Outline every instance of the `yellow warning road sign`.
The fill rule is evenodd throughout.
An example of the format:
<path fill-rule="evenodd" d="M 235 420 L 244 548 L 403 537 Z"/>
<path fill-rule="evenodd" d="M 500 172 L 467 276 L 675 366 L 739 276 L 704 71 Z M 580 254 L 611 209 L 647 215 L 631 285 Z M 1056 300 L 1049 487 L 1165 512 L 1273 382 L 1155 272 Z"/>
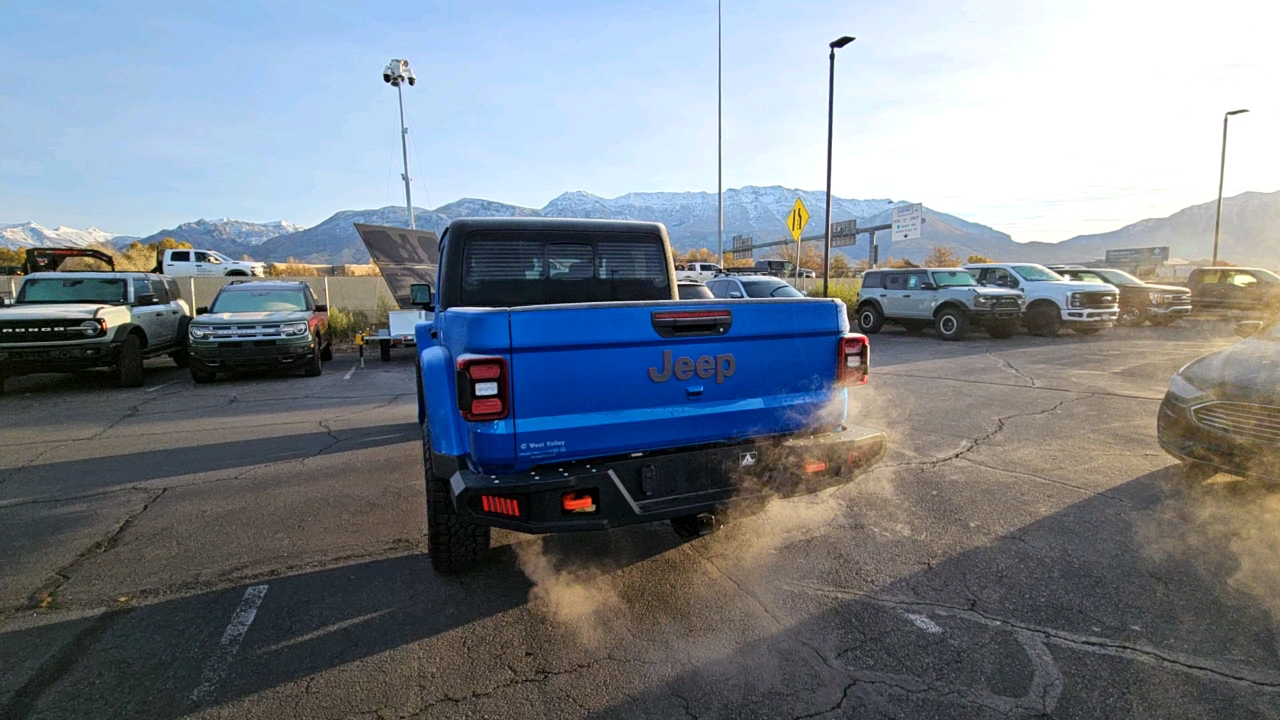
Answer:
<path fill-rule="evenodd" d="M 809 219 L 810 215 L 801 199 L 798 196 L 794 205 L 787 217 L 787 224 L 790 232 L 795 240 L 799 241 L 801 234 Z"/>

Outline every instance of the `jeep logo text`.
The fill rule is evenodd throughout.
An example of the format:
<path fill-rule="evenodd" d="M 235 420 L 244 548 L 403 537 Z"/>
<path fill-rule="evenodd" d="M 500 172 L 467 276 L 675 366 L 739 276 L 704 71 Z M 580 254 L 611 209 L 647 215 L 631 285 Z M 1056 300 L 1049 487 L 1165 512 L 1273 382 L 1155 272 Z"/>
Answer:
<path fill-rule="evenodd" d="M 673 352 L 669 350 L 663 352 L 662 368 L 650 367 L 648 373 L 651 380 L 659 383 L 667 381 L 673 376 L 682 381 L 689 380 L 696 374 L 699 378 L 708 379 L 714 375 L 718 384 L 734 374 L 736 367 L 736 360 L 732 354 L 706 355 L 701 356 L 695 359 L 685 356 L 673 359 Z"/>

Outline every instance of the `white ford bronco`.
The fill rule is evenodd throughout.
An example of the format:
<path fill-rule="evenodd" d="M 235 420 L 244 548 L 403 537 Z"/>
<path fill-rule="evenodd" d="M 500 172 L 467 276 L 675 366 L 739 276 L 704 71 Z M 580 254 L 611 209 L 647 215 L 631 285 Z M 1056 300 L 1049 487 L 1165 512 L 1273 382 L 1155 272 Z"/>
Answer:
<path fill-rule="evenodd" d="M 108 272 L 36 272 L 24 277 L 12 304 L 0 306 L 0 393 L 7 377 L 40 373 L 62 373 L 101 367 L 112 368 L 121 387 L 136 387 L 144 384 L 143 359 L 168 354 L 181 368 L 187 365 L 186 331 L 192 313 L 173 279 L 150 273 L 118 272 Z M 60 258 L 102 255 L 89 251 L 58 248 Z M 42 266 L 53 270 L 60 261 Z"/>

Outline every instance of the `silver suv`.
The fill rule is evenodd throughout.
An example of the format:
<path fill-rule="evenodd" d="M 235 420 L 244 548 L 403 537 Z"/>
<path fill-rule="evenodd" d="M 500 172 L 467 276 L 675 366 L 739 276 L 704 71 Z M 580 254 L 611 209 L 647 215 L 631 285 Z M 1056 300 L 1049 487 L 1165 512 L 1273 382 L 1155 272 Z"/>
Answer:
<path fill-rule="evenodd" d="M 1023 304 L 1023 295 L 1018 291 L 980 286 L 968 271 L 958 268 L 915 268 L 909 269 L 873 270 L 865 272 L 856 305 L 857 322 L 862 333 L 871 334 L 878 332 L 886 322 L 894 322 L 915 333 L 931 325 L 944 340 L 959 340 L 965 337 L 972 325 L 980 323 L 992 337 L 1005 338 L 1013 336 L 1019 327 Z"/>

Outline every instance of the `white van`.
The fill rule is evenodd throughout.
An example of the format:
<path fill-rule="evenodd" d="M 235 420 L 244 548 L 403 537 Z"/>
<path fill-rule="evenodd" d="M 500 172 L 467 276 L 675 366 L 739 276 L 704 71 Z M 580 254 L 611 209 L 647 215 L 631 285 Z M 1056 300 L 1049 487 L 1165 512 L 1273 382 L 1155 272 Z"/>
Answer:
<path fill-rule="evenodd" d="M 244 276 L 265 277 L 265 262 L 234 260 L 213 250 L 199 249 L 169 249 L 164 252 L 158 271 L 165 275 L 178 276 Z"/>

